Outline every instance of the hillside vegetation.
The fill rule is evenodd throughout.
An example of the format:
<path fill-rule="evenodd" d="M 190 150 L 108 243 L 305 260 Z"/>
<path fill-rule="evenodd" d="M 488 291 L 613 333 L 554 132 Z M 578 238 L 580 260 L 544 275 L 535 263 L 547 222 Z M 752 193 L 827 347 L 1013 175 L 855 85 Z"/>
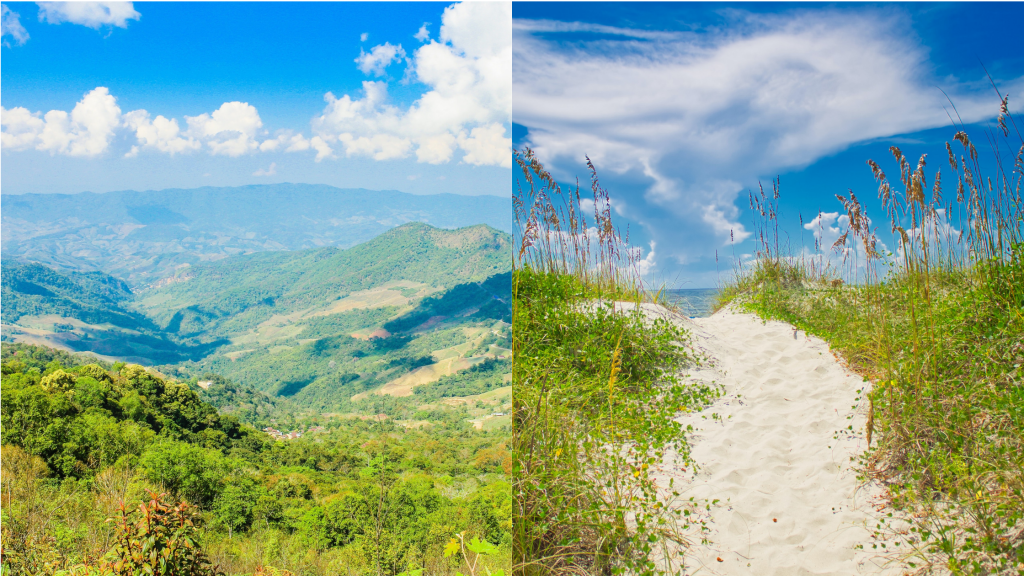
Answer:
<path fill-rule="evenodd" d="M 591 165 L 594 215 L 582 214 L 579 189 L 563 191 L 529 149 L 515 153 L 519 189 L 515 198 L 518 247 L 513 275 L 514 423 L 512 444 L 514 509 L 513 564 L 518 573 L 527 575 L 676 573 L 687 542 L 703 536 L 704 504 L 678 497 L 682 487 L 659 486 L 652 474 L 670 449 L 678 453 L 677 466 L 690 466 L 684 428 L 674 419 L 681 411 L 698 411 L 718 393 L 706 384 L 684 384 L 681 372 L 701 362 L 689 345 L 691 335 L 662 318 L 650 322 L 639 306 L 653 298 L 643 290 L 633 253 L 621 251 L 625 244 L 611 221 L 610 202 Z"/>
<path fill-rule="evenodd" d="M 181 550 L 168 557 L 179 567 L 168 573 L 213 574 L 215 565 L 228 574 L 276 573 L 277 568 L 300 574 L 394 574 L 423 567 L 431 574 L 452 572 L 464 559 L 442 553 L 455 532 L 489 542 L 478 568 L 497 570 L 507 563 L 511 534 L 511 506 L 505 432 L 474 431 L 458 414 L 425 428 L 404 430 L 389 419 L 332 419 L 297 441 L 279 442 L 229 416 L 221 415 L 186 384 L 168 380 L 135 365 L 85 364 L 85 359 L 36 346 L 2 345 L 2 445 L 4 468 L 2 508 L 3 572 L 15 574 L 58 574 L 77 565 L 73 573 L 106 574 L 121 560 L 121 573 L 143 573 L 144 555 L 132 558 L 139 546 L 174 549 L 173 538 L 154 527 L 177 513 L 193 523 L 173 528 L 194 543 L 191 553 Z M 137 505 L 144 504 L 150 523 L 137 524 L 141 540 L 134 544 Z"/>
<path fill-rule="evenodd" d="M 483 225 L 444 231 L 418 222 L 394 228 L 371 241 L 344 251 L 336 248 L 251 254 L 183 268 L 160 287 L 133 294 L 124 283 L 101 273 L 57 272 L 39 264 L 4 266 L 4 340 L 33 343 L 159 366 L 162 371 L 188 381 L 216 373 L 271 396 L 291 399 L 290 406 L 321 412 L 373 411 L 372 403 L 352 404 L 372 392 L 409 397 L 421 386 L 435 386 L 428 395 L 433 399 L 453 396 L 446 382 L 477 395 L 506 385 L 511 349 L 509 342 L 510 242 L 508 235 Z M 456 375 L 469 369 L 478 377 L 476 385 Z"/>
<path fill-rule="evenodd" d="M 735 301 L 766 318 L 778 318 L 825 339 L 865 378 L 865 393 L 870 409 L 865 437 L 870 447 L 862 462 L 864 475 L 886 484 L 896 513 L 890 523 L 878 526 L 876 548 L 925 573 L 982 574 L 1021 574 L 1024 567 L 1024 397 L 1021 368 L 1024 363 L 1024 207 L 1020 194 L 1024 180 L 1024 141 L 1003 101 L 999 122 L 1001 134 L 990 136 L 993 155 L 987 163 L 962 128 L 947 145 L 948 165 L 936 173 L 929 191 L 925 156 L 914 165 L 897 146 L 890 148 L 900 177 L 891 182 L 882 169 L 885 163 L 868 162 L 879 184 L 879 199 L 897 243 L 897 253 L 883 253 L 866 208 L 853 194 L 840 198 L 850 220 L 849 230 L 833 248 L 846 254 L 841 265 L 824 267 L 780 252 L 774 232 L 779 193 L 753 195 L 760 247 L 755 265 L 746 269 L 725 289 L 723 301 Z M 956 183 L 955 202 L 943 200 L 943 181 Z"/>
<path fill-rule="evenodd" d="M 153 320 L 130 308 L 135 296 L 126 283 L 101 272 L 85 273 L 53 270 L 42 265 L 4 262 L 2 267 L 3 337 L 4 341 L 22 341 L 60 347 L 74 351 L 89 351 L 99 355 L 116 356 L 137 361 L 165 363 L 200 357 L 222 342 L 213 341 L 200 345 L 188 345 L 165 333 Z"/>
<path fill-rule="evenodd" d="M 452 231 L 441 230 L 419 223 L 410 223 L 389 231 L 368 242 L 346 250 L 327 248 L 293 252 L 270 252 L 234 257 L 219 261 L 187 267 L 164 281 L 165 286 L 147 291 L 139 302 L 139 308 L 171 331 L 185 337 L 201 335 L 205 338 L 238 334 L 253 329 L 273 316 L 326 312 L 329 304 L 357 292 L 393 283 L 409 297 L 419 295 L 422 290 L 408 291 L 408 287 L 430 287 L 425 293 L 452 287 L 458 284 L 481 281 L 492 275 L 509 271 L 510 240 L 507 235 L 483 225 Z"/>

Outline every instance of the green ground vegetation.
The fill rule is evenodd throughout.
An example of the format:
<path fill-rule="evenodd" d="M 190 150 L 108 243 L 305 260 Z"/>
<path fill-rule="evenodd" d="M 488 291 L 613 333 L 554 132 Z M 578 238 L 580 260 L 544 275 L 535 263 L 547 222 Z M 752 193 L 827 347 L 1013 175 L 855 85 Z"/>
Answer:
<path fill-rule="evenodd" d="M 483 573 L 509 569 L 512 536 L 507 429 L 475 431 L 462 412 L 452 411 L 422 427 L 406 427 L 387 415 L 328 417 L 306 422 L 302 438 L 280 442 L 210 405 L 187 383 L 169 380 L 137 365 L 88 363 L 87 359 L 40 347 L 2 345 L 2 446 L 4 467 L 2 505 L 3 572 L 14 574 L 142 574 L 147 562 L 164 563 L 163 574 L 213 574 L 215 566 L 227 574 L 395 574 L 423 569 L 425 574 Z M 219 381 L 206 392 L 237 402 L 229 382 Z"/>
<path fill-rule="evenodd" d="M 39 264 L 3 266 L 5 340 L 57 346 L 159 367 L 160 371 L 180 379 L 197 381 L 207 374 L 216 374 L 310 412 L 345 412 L 362 410 L 352 400 L 420 368 L 446 361 L 430 374 L 421 374 L 403 385 L 429 384 L 489 359 L 509 358 L 510 236 L 483 225 L 447 231 L 410 222 L 352 249 L 323 248 L 294 252 L 262 252 L 184 267 L 155 286 L 134 294 L 125 283 L 100 273 L 57 272 Z M 49 324 L 31 327 L 6 326 L 27 318 L 45 318 Z M 476 394 L 490 387 L 471 386 Z M 452 355 L 467 360 L 453 363 Z"/>
<path fill-rule="evenodd" d="M 493 275 L 509 271 L 509 235 L 482 225 L 451 231 L 437 229 L 421 223 L 409 223 L 390 230 L 367 242 L 346 250 L 326 248 L 292 252 L 265 252 L 234 257 L 182 269 L 162 287 L 147 291 L 138 306 L 168 330 L 184 338 L 208 339 L 235 336 L 254 329 L 275 315 L 282 316 L 324 307 L 352 293 L 403 281 L 444 289 L 470 282 L 481 282 Z"/>
<path fill-rule="evenodd" d="M 869 162 L 879 185 L 880 200 L 898 244 L 897 254 L 882 254 L 865 208 L 853 194 L 839 197 L 852 225 L 832 248 L 850 255 L 844 263 L 831 266 L 788 256 L 779 247 L 775 228 L 779 190 L 752 195 L 760 247 L 756 261 L 724 289 L 722 304 L 733 302 L 766 318 L 781 319 L 824 339 L 866 380 L 863 392 L 869 408 L 866 436 L 870 447 L 861 464 L 864 475 L 887 485 L 896 514 L 878 529 L 876 546 L 921 571 L 960 574 L 1024 574 L 1024 391 L 1021 368 L 1024 364 L 1024 206 L 1021 200 L 1024 142 L 1003 99 L 998 132 L 988 139 L 994 155 L 986 163 L 962 128 L 947 145 L 948 164 L 936 173 L 929 191 L 924 156 L 914 165 L 896 146 L 891 149 L 900 177 L 890 183 L 881 163 Z M 942 181 L 956 182 L 956 201 L 943 201 Z"/>
<path fill-rule="evenodd" d="M 26 331 L 19 323 L 42 330 L 53 343 L 78 351 L 89 351 L 102 355 L 118 355 L 162 363 L 175 362 L 202 356 L 223 342 L 212 341 L 197 346 L 183 343 L 168 335 L 150 318 L 132 309 L 134 294 L 126 283 L 101 272 L 57 271 L 35 263 L 4 262 L 2 269 L 3 341 L 15 340 Z"/>
<path fill-rule="evenodd" d="M 689 539 L 702 536 L 702 510 L 695 502 L 682 500 L 674 488 L 659 489 L 650 475 L 670 447 L 679 450 L 680 466 L 688 461 L 685 431 L 673 418 L 681 411 L 699 409 L 718 394 L 713 387 L 682 384 L 682 371 L 701 362 L 687 346 L 688 333 L 662 319 L 649 321 L 636 306 L 652 298 L 641 289 L 634 262 L 619 250 L 623 243 L 611 223 L 606 194 L 592 173 L 593 199 L 597 210 L 592 221 L 579 212 L 580 191 L 563 192 L 529 150 L 515 155 L 520 188 L 514 199 L 519 246 L 513 274 L 514 418 L 512 447 L 514 507 L 513 560 L 516 571 L 525 574 L 575 573 L 579 574 L 656 573 L 678 569 L 679 555 Z M 632 305 L 631 310 L 614 309 L 614 300 Z M 600 232 L 594 240 L 585 231 L 592 227 Z"/>
<path fill-rule="evenodd" d="M 397 309 L 356 310 L 296 322 L 296 333 L 265 343 L 245 343 L 232 348 L 243 348 L 241 353 L 224 352 L 160 369 L 184 378 L 210 373 L 217 373 L 308 410 L 342 412 L 358 409 L 354 396 L 374 391 L 389 382 L 419 368 L 432 366 L 454 356 L 483 361 L 510 355 L 509 303 L 498 299 L 480 286 L 504 285 L 507 292 L 509 274 L 494 275 L 485 282 L 460 284 L 436 297 L 428 297 L 403 314 Z M 458 371 L 438 376 L 451 384 L 439 384 L 444 389 L 459 383 L 468 384 L 474 377 L 487 378 L 496 364 L 490 363 L 488 375 L 476 370 L 468 377 L 458 377 Z M 354 337 L 354 333 L 370 334 L 383 326 L 386 336 Z M 491 388 L 476 386 L 472 394 L 481 393 Z M 501 362 L 506 374 L 512 369 L 508 362 Z M 421 383 L 429 385 L 431 377 Z"/>

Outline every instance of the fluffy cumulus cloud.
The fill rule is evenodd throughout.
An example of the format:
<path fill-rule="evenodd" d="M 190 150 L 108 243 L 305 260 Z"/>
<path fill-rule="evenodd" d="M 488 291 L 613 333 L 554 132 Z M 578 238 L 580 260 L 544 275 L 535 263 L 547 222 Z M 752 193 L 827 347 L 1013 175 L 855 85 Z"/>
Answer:
<path fill-rule="evenodd" d="M 121 124 L 121 110 L 106 88 L 100 86 L 85 95 L 70 112 L 55 110 L 43 114 L 18 107 L 9 110 L 0 108 L 0 123 L 2 127 L 0 142 L 4 149 L 13 150 L 32 149 L 71 156 L 96 156 L 106 151 L 118 128 Z"/>
<path fill-rule="evenodd" d="M 387 79 L 364 81 L 360 96 L 326 94 L 324 112 L 311 120 L 312 136 L 288 129 L 270 133 L 264 126 L 256 107 L 244 101 L 224 102 L 217 110 L 172 119 L 143 109 L 123 113 L 106 87 L 98 87 L 84 96 L 71 112 L 52 110 L 44 114 L 19 107 L 2 110 L 2 143 L 4 150 L 37 150 L 72 156 L 96 156 L 108 152 L 118 132 L 125 132 L 130 144 L 118 152 L 131 159 L 143 153 L 186 154 L 198 152 L 233 157 L 257 153 L 314 153 L 317 162 L 340 155 L 386 160 L 414 157 L 419 162 L 439 164 L 455 161 L 481 166 L 511 166 L 511 139 L 506 135 L 511 103 L 511 3 L 460 3 L 446 8 L 437 41 L 430 39 L 425 23 L 417 37 L 424 43 L 409 57 L 401 46 L 386 43 L 361 51 L 355 66 L 367 75 L 384 76 L 389 64 L 406 61 L 407 69 L 402 81 L 418 81 L 426 86 L 422 96 L 406 107 L 390 102 Z M 48 22 L 73 22 L 93 27 L 126 26 L 128 20 L 139 17 L 129 3 L 50 3 L 40 7 L 40 18 Z M 20 37 L 13 27 L 18 18 L 4 7 L 4 33 L 17 42 Z"/>
<path fill-rule="evenodd" d="M 368 53 L 360 49 L 360 56 L 355 59 L 359 69 L 365 74 L 373 74 L 377 76 L 383 76 L 387 67 L 394 62 L 398 62 L 405 58 L 406 54 L 401 45 L 394 46 L 387 42 L 385 44 L 376 46 Z"/>
<path fill-rule="evenodd" d="M 387 82 L 365 81 L 361 96 L 326 94 L 324 113 L 313 121 L 314 133 L 329 145 L 336 143 L 347 156 L 366 156 L 381 160 L 415 156 L 418 161 L 435 164 L 452 161 L 458 151 L 462 152 L 460 160 L 468 164 L 511 167 L 511 139 L 506 135 L 511 105 L 511 3 L 463 3 L 448 7 L 443 14 L 439 40 L 430 40 L 418 48 L 409 59 L 408 77 L 426 85 L 429 89 L 409 107 L 400 107 L 389 102 Z M 383 67 L 404 55 L 400 48 L 385 43 L 363 53 L 356 62 L 366 74 L 383 74 Z M 426 42 L 429 38 L 425 25 L 417 37 Z"/>
<path fill-rule="evenodd" d="M 136 110 L 124 115 L 124 125 L 135 132 L 138 144 L 133 146 L 126 156 L 133 157 L 137 155 L 141 147 L 149 147 L 172 155 L 179 153 L 201 149 L 201 142 L 195 138 L 182 135 L 177 119 L 169 119 L 158 115 L 155 119 L 151 119 L 149 113 L 144 110 Z"/>
<path fill-rule="evenodd" d="M 82 97 L 71 112 L 52 110 L 44 114 L 19 107 L 10 109 L 0 108 L 0 143 L 5 151 L 36 150 L 62 155 L 92 157 L 107 153 L 118 132 L 126 131 L 134 137 L 134 142 L 124 156 L 128 158 L 137 157 L 141 151 L 153 151 L 171 155 L 193 153 L 204 149 L 208 154 L 235 157 L 258 152 L 293 152 L 314 151 L 316 161 L 333 156 L 333 149 L 319 136 L 309 138 L 291 131 L 280 131 L 275 137 L 267 137 L 257 108 L 245 102 L 226 102 L 212 112 L 184 117 L 184 121 L 159 115 L 155 117 L 143 109 L 123 113 L 106 87 L 98 87 Z"/>
<path fill-rule="evenodd" d="M 186 116 L 188 127 L 188 134 L 193 137 L 204 140 L 213 155 L 222 155 L 237 157 L 258 149 L 257 136 L 263 125 L 256 108 L 247 103 L 237 102 L 226 102 L 217 110 L 209 114 L 203 114 L 193 117 Z"/>
<path fill-rule="evenodd" d="M 578 174 L 585 154 L 589 155 L 616 196 L 616 210 L 640 224 L 658 246 L 658 259 L 670 259 L 681 265 L 714 255 L 715 249 L 747 237 L 737 204 L 741 190 L 756 183 L 759 176 L 806 165 L 859 141 L 948 125 L 945 96 L 933 87 L 937 83 L 951 94 L 965 122 L 977 121 L 992 114 L 991 97 L 955 81 L 927 78 L 927 51 L 899 29 L 907 23 L 870 13 L 817 11 L 775 16 L 742 16 L 727 30 L 700 34 L 633 30 L 579 23 L 520 20 L 514 22 L 513 92 L 516 104 L 514 121 L 529 127 L 528 142 L 562 179 Z M 575 32 L 573 42 L 560 42 L 557 32 Z"/>
<path fill-rule="evenodd" d="M 0 28 L 3 45 L 9 47 L 13 45 L 23 45 L 29 38 L 29 34 L 21 23 L 19 14 L 11 10 L 4 4 L 0 4 Z"/>
<path fill-rule="evenodd" d="M 429 39 L 430 35 L 428 28 L 430 23 L 425 22 L 414 36 L 418 41 L 424 42 Z"/>
<path fill-rule="evenodd" d="M 134 8 L 132 2 L 38 2 L 40 21 L 55 24 L 68 22 L 85 26 L 96 29 L 106 26 L 114 26 L 122 28 L 127 28 L 129 20 L 138 20 L 141 16 Z"/>

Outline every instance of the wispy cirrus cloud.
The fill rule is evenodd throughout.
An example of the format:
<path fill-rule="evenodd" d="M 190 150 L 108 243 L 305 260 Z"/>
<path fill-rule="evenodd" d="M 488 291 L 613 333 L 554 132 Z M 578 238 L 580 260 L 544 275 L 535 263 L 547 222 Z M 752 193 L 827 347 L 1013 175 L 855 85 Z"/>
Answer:
<path fill-rule="evenodd" d="M 15 44 L 19 46 L 25 44 L 29 38 L 29 34 L 20 21 L 20 15 L 9 8 L 4 4 L 0 4 L 0 36 L 3 46 L 10 47 Z"/>
<path fill-rule="evenodd" d="M 994 114 L 992 90 L 976 81 L 933 77 L 928 49 L 907 33 L 902 17 L 890 11 L 829 9 L 764 16 L 735 12 L 731 27 L 693 32 L 634 30 L 585 23 L 518 20 L 514 22 L 513 91 L 515 102 L 514 121 L 529 127 L 528 143 L 560 178 L 572 178 L 580 171 L 584 153 L 591 157 L 614 193 L 614 208 L 641 226 L 658 247 L 657 262 L 676 267 L 713 255 L 716 249 L 750 235 L 740 221 L 740 193 L 761 176 L 807 165 L 861 141 L 949 125 L 948 102 L 936 85 L 952 96 L 965 123 L 978 121 Z M 1005 88 L 1016 94 L 1024 84 L 1018 77 Z"/>

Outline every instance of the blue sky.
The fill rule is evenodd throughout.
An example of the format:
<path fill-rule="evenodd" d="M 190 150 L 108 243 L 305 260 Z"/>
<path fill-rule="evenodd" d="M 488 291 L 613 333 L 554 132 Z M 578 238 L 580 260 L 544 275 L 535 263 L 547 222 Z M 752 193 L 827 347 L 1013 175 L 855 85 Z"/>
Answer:
<path fill-rule="evenodd" d="M 1000 105 L 980 63 L 988 69 L 1017 115 L 1024 97 L 1024 47 L 1017 32 L 1024 27 L 1024 3 L 809 4 L 761 3 L 516 3 L 513 7 L 513 144 L 531 146 L 560 180 L 586 179 L 585 153 L 594 160 L 622 227 L 629 226 L 631 243 L 641 248 L 648 281 L 673 287 L 712 287 L 731 270 L 733 258 L 754 253 L 747 191 L 781 177 L 781 228 L 796 252 L 814 249 L 814 230 L 800 227 L 824 212 L 817 233 L 827 246 L 844 231 L 837 195 L 852 189 L 864 203 L 887 247 L 894 246 L 877 199 L 877 186 L 865 161 L 875 159 L 890 176 L 899 174 L 888 148 L 895 144 L 915 160 L 927 152 L 929 183 L 936 170 L 945 168 L 946 198 L 952 197 L 945 144 L 953 135 L 951 99 L 985 159 L 985 130 L 992 131 Z"/>
<path fill-rule="evenodd" d="M 0 103 L 3 107 L 3 193 L 99 191 L 281 182 L 310 182 L 422 193 L 509 194 L 510 4 L 263 2 L 114 3 L 50 4 L 4 2 Z"/>

